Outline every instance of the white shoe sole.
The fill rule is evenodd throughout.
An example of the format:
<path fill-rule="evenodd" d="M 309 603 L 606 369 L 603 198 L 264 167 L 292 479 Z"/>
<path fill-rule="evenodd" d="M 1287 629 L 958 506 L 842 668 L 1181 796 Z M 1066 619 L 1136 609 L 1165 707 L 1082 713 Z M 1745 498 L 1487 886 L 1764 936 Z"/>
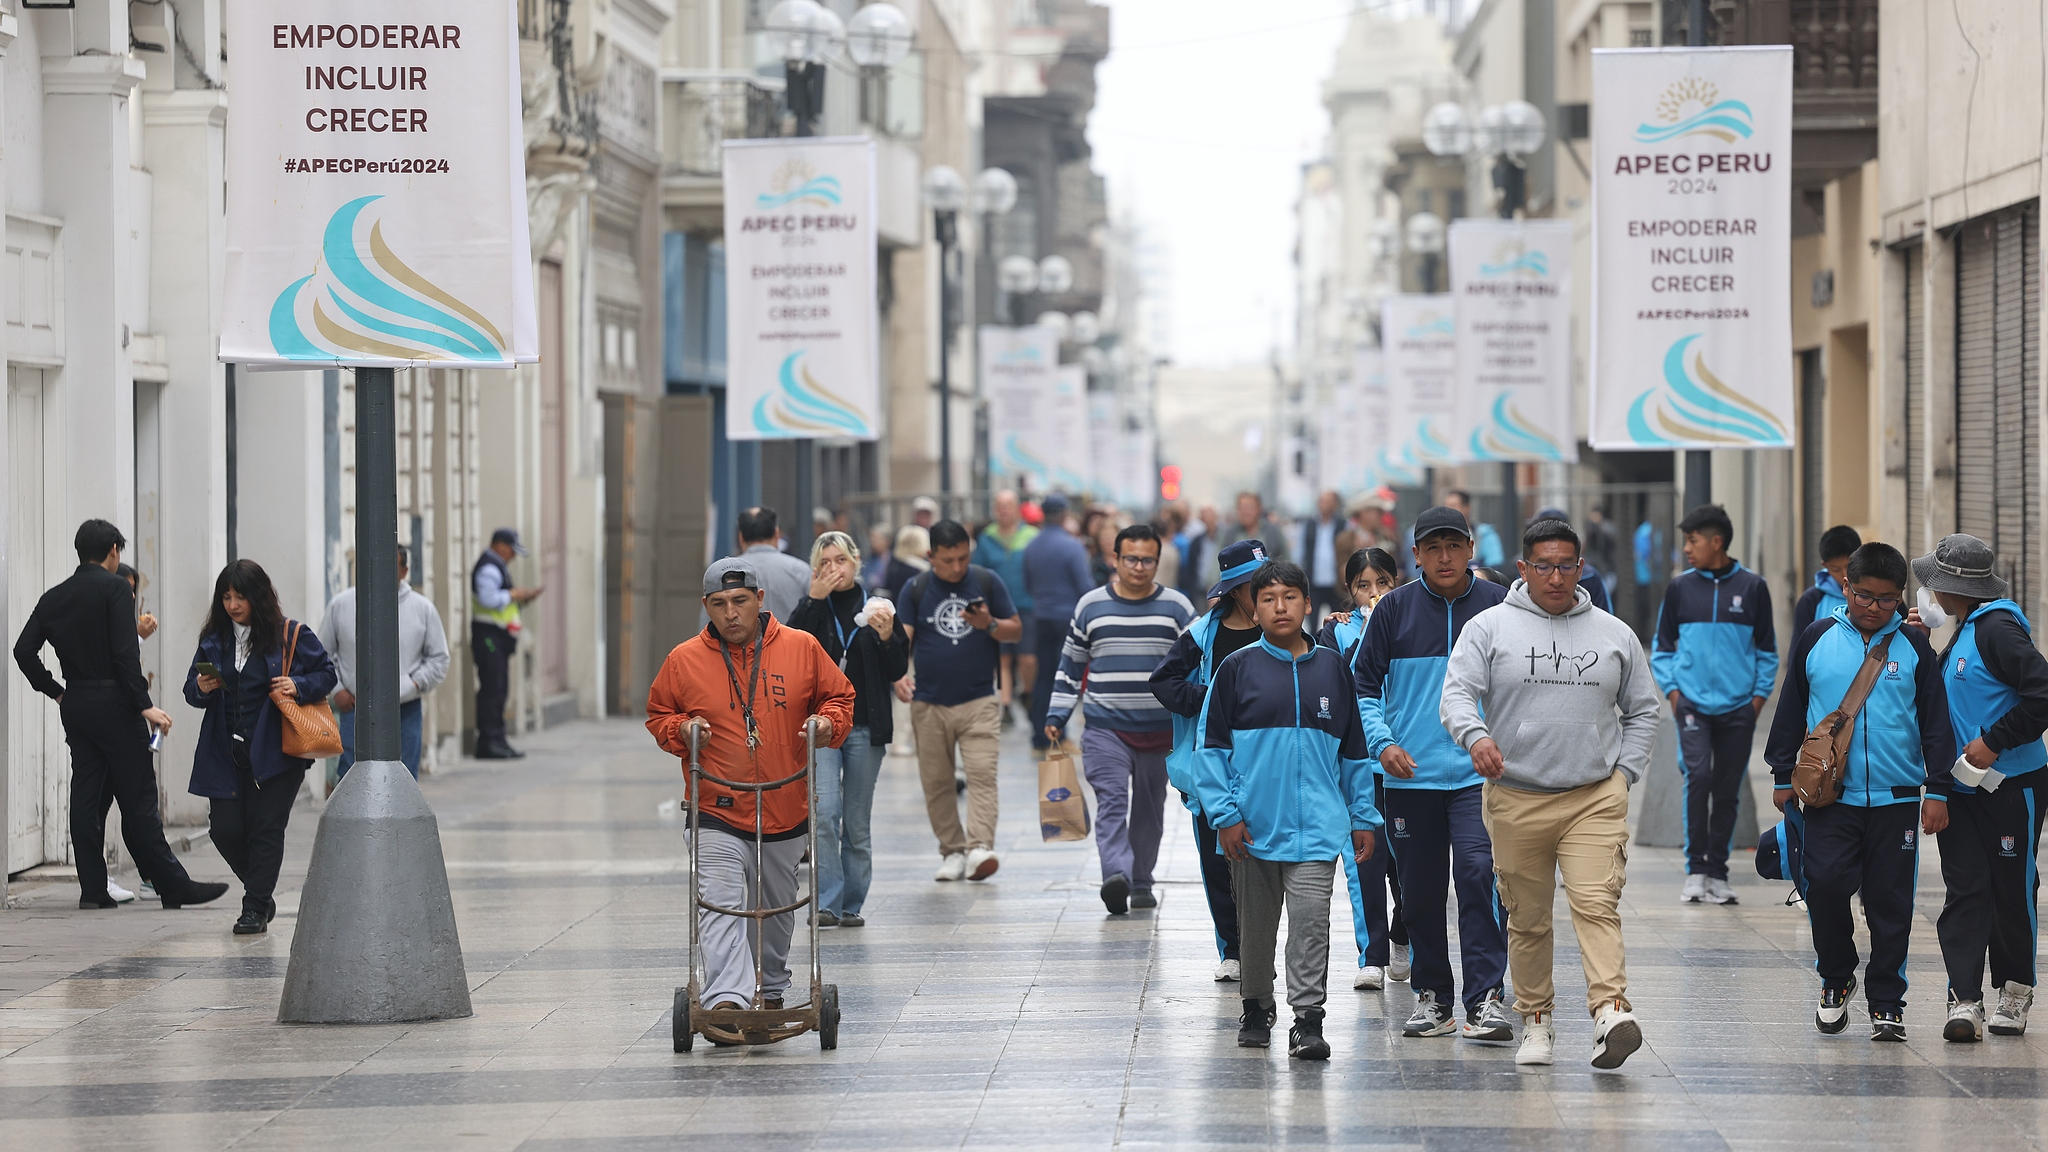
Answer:
<path fill-rule="evenodd" d="M 1422 1030 L 1411 1030 L 1409 1025 L 1404 1024 L 1402 1036 L 1409 1038 L 1429 1038 L 1449 1035 L 1459 1030 L 1460 1024 L 1453 1018 L 1445 1020 L 1439 1024 Z"/>
<path fill-rule="evenodd" d="M 1554 1049 L 1535 1051 L 1525 1048 L 1517 1052 L 1515 1063 L 1519 1066 L 1551 1066 L 1554 1062 Z"/>
<path fill-rule="evenodd" d="M 1374 974 L 1367 969 L 1360 969 L 1353 979 L 1352 986 L 1355 990 L 1383 990 L 1385 982 L 1384 976 Z"/>
<path fill-rule="evenodd" d="M 1617 1022 L 1596 1045 L 1596 1050 L 1591 1062 L 1593 1067 L 1608 1070 L 1620 1067 L 1626 1059 L 1641 1047 L 1642 1037 L 1639 1023 L 1632 1019 Z"/>
<path fill-rule="evenodd" d="M 1988 1025 L 1989 1032 L 1994 1035 L 2005 1036 L 2023 1036 L 2026 1029 L 2026 1022 L 2007 1019 L 1995 1018 Z"/>

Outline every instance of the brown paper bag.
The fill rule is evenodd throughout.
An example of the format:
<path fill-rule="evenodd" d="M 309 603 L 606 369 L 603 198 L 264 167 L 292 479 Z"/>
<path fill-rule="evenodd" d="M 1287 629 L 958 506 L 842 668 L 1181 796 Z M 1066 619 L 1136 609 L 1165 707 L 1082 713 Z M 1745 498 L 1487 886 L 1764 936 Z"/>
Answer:
<path fill-rule="evenodd" d="M 1083 840 L 1090 835 L 1090 822 L 1086 802 L 1081 793 L 1077 772 L 1073 760 L 1063 752 L 1055 750 L 1039 763 L 1040 812 L 1042 840 L 1046 842 Z"/>

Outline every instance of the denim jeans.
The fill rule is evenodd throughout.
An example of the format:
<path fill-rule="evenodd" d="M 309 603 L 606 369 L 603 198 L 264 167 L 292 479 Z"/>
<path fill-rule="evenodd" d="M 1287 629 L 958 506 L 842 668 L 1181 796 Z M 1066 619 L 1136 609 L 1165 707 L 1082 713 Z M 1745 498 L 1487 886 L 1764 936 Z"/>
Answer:
<path fill-rule="evenodd" d="M 868 728 L 856 725 L 839 749 L 818 748 L 816 784 L 818 811 L 815 823 L 820 910 L 838 915 L 860 912 L 872 880 L 871 815 L 879 770 L 885 749 L 874 745 Z"/>
<path fill-rule="evenodd" d="M 421 701 L 416 699 L 401 704 L 399 712 L 401 743 L 401 760 L 416 779 L 419 775 L 423 741 L 423 713 Z M 354 762 L 355 710 L 335 714 L 343 749 L 337 769 L 337 778 L 346 776 Z"/>

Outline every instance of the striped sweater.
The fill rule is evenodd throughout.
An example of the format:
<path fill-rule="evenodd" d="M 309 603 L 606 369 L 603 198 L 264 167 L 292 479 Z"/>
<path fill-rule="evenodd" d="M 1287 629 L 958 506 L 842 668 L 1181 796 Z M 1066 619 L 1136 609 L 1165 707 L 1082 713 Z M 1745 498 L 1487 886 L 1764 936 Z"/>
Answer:
<path fill-rule="evenodd" d="M 1079 698 L 1088 725 L 1129 733 L 1170 731 L 1172 716 L 1152 693 L 1148 679 L 1197 613 L 1186 596 L 1178 590 L 1159 585 L 1147 599 L 1132 601 L 1116 596 L 1108 584 L 1085 593 L 1078 601 L 1062 652 L 1047 716 L 1048 723 L 1064 728 Z"/>

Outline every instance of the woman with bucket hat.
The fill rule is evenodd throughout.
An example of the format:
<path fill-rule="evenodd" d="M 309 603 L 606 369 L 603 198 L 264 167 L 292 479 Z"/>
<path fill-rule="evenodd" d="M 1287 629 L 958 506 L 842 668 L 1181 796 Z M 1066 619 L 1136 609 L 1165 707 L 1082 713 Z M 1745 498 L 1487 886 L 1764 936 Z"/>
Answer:
<path fill-rule="evenodd" d="M 1988 1026 L 1995 1035 L 2023 1035 L 2035 988 L 2037 853 L 2042 824 L 2042 784 L 2048 781 L 2048 754 L 2041 737 L 2048 724 L 2048 664 L 2034 646 L 2027 617 L 2008 594 L 2008 582 L 1996 574 L 1995 550 L 1977 537 L 1955 533 L 1911 564 L 1914 577 L 1934 602 L 1911 612 L 1909 622 L 1937 628 L 1953 620 L 1959 626 L 1940 658 L 1956 747 L 1961 750 L 1948 803 L 1949 825 L 1938 834 L 1946 896 L 1936 929 L 1949 979 L 1949 1016 L 1942 1035 L 1951 1042 L 1981 1041 L 1986 1026 L 1983 979 L 1988 951 L 1992 989 L 2000 996 Z"/>

